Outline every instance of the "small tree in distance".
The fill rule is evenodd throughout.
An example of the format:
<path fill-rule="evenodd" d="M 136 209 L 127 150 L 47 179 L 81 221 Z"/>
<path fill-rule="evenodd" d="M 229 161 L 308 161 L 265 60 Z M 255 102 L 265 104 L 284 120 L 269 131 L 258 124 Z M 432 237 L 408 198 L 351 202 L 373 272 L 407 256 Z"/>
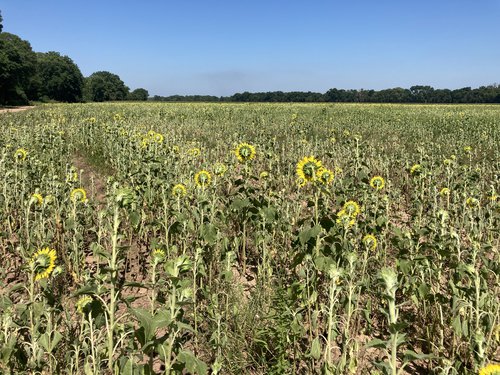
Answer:
<path fill-rule="evenodd" d="M 149 96 L 149 94 L 147 90 L 142 88 L 139 88 L 134 90 L 128 95 L 127 100 L 136 101 L 147 101 Z"/>

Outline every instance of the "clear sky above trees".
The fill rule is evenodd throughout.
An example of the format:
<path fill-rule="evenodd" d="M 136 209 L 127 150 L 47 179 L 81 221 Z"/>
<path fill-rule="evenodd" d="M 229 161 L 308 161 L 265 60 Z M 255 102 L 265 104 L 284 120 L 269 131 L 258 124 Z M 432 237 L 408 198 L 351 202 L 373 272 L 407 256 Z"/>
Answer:
<path fill-rule="evenodd" d="M 250 2 L 230 1 L 167 1 L 153 0 L 145 2 L 117 0 L 74 2 L 56 1 L 3 0 L 1 4 L 4 31 L 16 34 L 30 42 L 34 50 L 44 52 L 54 50 L 71 57 L 86 77 L 95 71 L 106 70 L 115 73 L 131 87 L 147 87 L 151 95 L 192 94 L 228 95 L 245 91 L 325 91 L 332 87 L 378 89 L 419 84 L 452 89 L 467 86 L 475 87 L 500 81 L 500 49 L 498 45 L 498 26 L 500 22 L 500 2 L 496 0 L 469 1 L 465 0 L 420 1 L 416 2 L 393 0 L 347 2 L 330 0 L 326 1 L 258 0 Z"/>

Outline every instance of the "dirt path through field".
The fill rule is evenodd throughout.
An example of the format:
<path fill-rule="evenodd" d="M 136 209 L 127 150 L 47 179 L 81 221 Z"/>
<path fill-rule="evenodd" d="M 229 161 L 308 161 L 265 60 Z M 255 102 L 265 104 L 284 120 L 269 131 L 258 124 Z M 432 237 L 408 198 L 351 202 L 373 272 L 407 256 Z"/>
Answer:
<path fill-rule="evenodd" d="M 106 190 L 106 182 L 105 178 L 96 171 L 86 160 L 83 156 L 79 155 L 74 155 L 72 159 L 72 163 L 75 167 L 80 176 L 83 189 L 88 193 L 90 197 L 98 202 L 99 206 L 103 206 L 105 204 Z"/>
<path fill-rule="evenodd" d="M 35 108 L 35 106 L 20 106 L 20 107 L 2 108 L 0 108 L 0 113 L 6 113 L 24 111 L 30 109 Z"/>

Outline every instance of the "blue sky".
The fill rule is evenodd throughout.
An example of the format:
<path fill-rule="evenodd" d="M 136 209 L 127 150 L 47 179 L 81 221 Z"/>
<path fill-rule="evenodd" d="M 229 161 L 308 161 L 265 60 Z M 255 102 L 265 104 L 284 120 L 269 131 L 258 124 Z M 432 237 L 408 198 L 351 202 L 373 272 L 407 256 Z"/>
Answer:
<path fill-rule="evenodd" d="M 152 95 L 194 94 L 226 95 L 246 91 L 313 91 L 324 92 L 330 88 L 380 89 L 392 87 L 409 87 L 415 84 L 428 84 L 438 88 L 476 87 L 500 82 L 500 0 L 453 0 L 415 1 L 397 0 L 333 1 L 255 0 L 251 1 L 193 0 L 142 0 L 0 0 L 4 30 L 28 40 L 36 52 L 57 51 L 72 58 L 85 76 L 100 70 L 107 70 L 118 75 L 132 89 L 143 87 Z"/>

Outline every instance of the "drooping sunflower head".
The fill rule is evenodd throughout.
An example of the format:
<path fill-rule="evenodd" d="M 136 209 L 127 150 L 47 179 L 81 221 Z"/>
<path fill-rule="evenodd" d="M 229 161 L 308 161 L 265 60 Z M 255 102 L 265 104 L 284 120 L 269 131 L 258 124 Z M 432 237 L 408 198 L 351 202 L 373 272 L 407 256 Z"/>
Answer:
<path fill-rule="evenodd" d="M 312 156 L 304 157 L 297 165 L 296 170 L 297 176 L 307 182 L 312 182 L 316 180 L 320 169 L 322 166 L 321 162 Z"/>
<path fill-rule="evenodd" d="M 91 309 L 91 305 L 93 301 L 92 297 L 88 295 L 83 295 L 85 296 L 80 297 L 76 304 L 77 311 L 81 314 L 83 315 L 87 315 L 90 311 Z"/>
<path fill-rule="evenodd" d="M 37 280 L 49 277 L 54 269 L 56 260 L 57 260 L 56 251 L 47 247 L 36 252 L 32 259 L 32 265 L 35 275 L 35 280 Z"/>
<path fill-rule="evenodd" d="M 410 169 L 410 174 L 413 175 L 417 175 L 421 174 L 422 170 L 422 166 L 419 164 L 414 164 Z"/>
<path fill-rule="evenodd" d="M 385 185 L 385 181 L 383 177 L 379 176 L 374 176 L 370 181 L 370 186 L 377 191 L 383 189 Z"/>
<path fill-rule="evenodd" d="M 269 177 L 269 172 L 265 171 L 261 171 L 259 175 L 259 179 L 263 180 L 267 180 Z"/>
<path fill-rule="evenodd" d="M 375 250 L 377 246 L 377 241 L 376 237 L 370 234 L 368 234 L 363 237 L 362 242 L 368 250 Z"/>
<path fill-rule="evenodd" d="M 79 202 L 85 202 L 87 199 L 86 191 L 82 188 L 76 188 L 78 189 L 73 189 L 70 194 L 70 197 L 72 201 L 76 203 Z"/>
<path fill-rule="evenodd" d="M 256 151 L 254 146 L 250 144 L 246 143 L 241 143 L 235 148 L 234 152 L 239 162 L 244 163 L 254 159 L 256 155 Z"/>
<path fill-rule="evenodd" d="M 213 170 L 214 168 L 214 174 L 217 176 L 222 176 L 226 173 L 228 168 L 227 167 L 225 164 L 219 162 L 215 164 Z"/>
<path fill-rule="evenodd" d="M 450 194 L 450 189 L 446 187 L 445 187 L 440 190 L 439 195 L 443 197 L 445 196 L 449 196 Z"/>
<path fill-rule="evenodd" d="M 172 196 L 177 197 L 182 197 L 186 195 L 187 194 L 187 190 L 184 184 L 176 184 L 172 189 Z"/>
<path fill-rule="evenodd" d="M 210 185 L 211 181 L 212 178 L 210 173 L 209 172 L 205 170 L 202 170 L 197 173 L 196 173 L 194 178 L 196 185 L 200 186 L 200 187 L 204 188 L 209 185 Z"/>
<path fill-rule="evenodd" d="M 36 204 L 38 206 L 42 206 L 43 202 L 43 198 L 41 194 L 37 193 L 35 193 L 31 196 L 30 203 L 31 204 Z"/>
<path fill-rule="evenodd" d="M 350 216 L 354 218 L 360 213 L 360 208 L 358 204 L 354 201 L 350 200 L 345 203 L 343 207 L 343 211 L 344 211 Z"/>
<path fill-rule="evenodd" d="M 473 208 L 478 207 L 480 203 L 478 199 L 472 197 L 468 197 L 466 200 L 466 204 L 468 208 Z"/>
<path fill-rule="evenodd" d="M 27 156 L 27 151 L 24 149 L 22 148 L 20 148 L 16 150 L 14 154 L 14 158 L 17 162 L 21 162 L 25 160 Z"/>
<path fill-rule="evenodd" d="M 332 183 L 334 179 L 334 175 L 333 171 L 323 167 L 322 167 L 318 170 L 317 175 L 317 180 L 321 183 L 325 185 L 328 185 Z"/>

